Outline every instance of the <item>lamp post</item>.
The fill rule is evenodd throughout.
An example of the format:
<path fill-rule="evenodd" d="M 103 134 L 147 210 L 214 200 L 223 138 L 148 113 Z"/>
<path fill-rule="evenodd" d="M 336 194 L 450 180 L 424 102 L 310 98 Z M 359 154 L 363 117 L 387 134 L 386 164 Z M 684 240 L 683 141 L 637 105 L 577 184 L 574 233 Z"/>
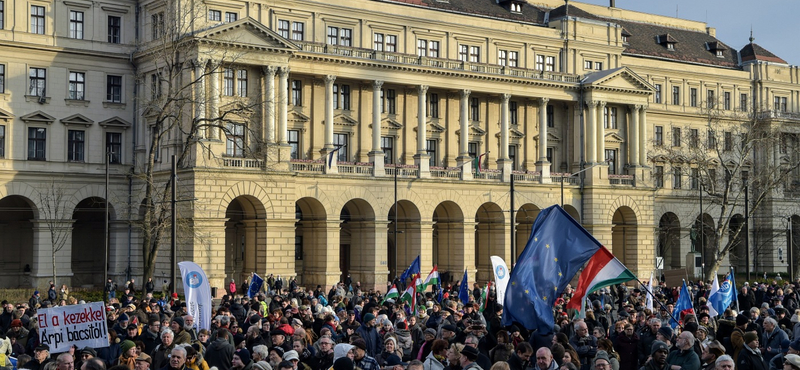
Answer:
<path fill-rule="evenodd" d="M 605 164 L 607 162 L 599 162 L 590 166 L 578 171 L 570 174 L 566 177 L 570 177 L 575 176 L 595 167 L 596 167 L 602 164 Z M 563 209 L 564 201 L 564 183 L 565 177 L 562 176 L 560 184 L 561 202 L 561 206 Z"/>

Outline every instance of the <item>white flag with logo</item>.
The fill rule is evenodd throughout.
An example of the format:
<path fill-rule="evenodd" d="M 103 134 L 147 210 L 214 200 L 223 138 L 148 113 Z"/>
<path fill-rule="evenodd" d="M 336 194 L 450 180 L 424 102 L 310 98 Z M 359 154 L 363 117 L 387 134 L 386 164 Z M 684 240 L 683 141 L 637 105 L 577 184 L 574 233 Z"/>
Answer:
<path fill-rule="evenodd" d="M 186 261 L 178 263 L 183 281 L 185 298 L 188 313 L 193 316 L 198 329 L 205 329 L 210 330 L 212 302 L 211 292 L 209 282 L 203 269 L 195 263 L 190 261 Z"/>
<path fill-rule="evenodd" d="M 651 272 L 651 276 L 647 287 L 649 291 L 646 295 L 646 308 L 652 311 L 653 313 L 653 305 L 654 307 L 653 297 L 655 286 L 654 276 L 654 272 Z"/>
<path fill-rule="evenodd" d="M 496 289 L 497 295 L 497 301 L 495 302 L 503 303 L 506 289 L 510 278 L 510 274 L 506 264 L 502 258 L 498 256 L 490 256 L 493 267 L 493 270 L 495 278 Z"/>

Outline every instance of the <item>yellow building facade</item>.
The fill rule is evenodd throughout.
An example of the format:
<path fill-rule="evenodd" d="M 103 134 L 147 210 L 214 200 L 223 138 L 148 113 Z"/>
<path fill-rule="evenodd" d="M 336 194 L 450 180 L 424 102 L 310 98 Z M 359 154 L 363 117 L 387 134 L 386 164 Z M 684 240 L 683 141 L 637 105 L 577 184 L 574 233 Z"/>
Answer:
<path fill-rule="evenodd" d="M 663 147 L 682 148 L 681 137 L 709 141 L 709 111 L 760 114 L 792 135 L 800 122 L 800 70 L 752 42 L 740 51 L 725 45 L 705 23 L 557 0 L 515 1 L 396 0 L 268 1 L 72 1 L 4 0 L 0 36 L 2 155 L 0 162 L 0 217 L 3 230 L 0 281 L 3 286 L 36 286 L 56 275 L 76 286 L 101 286 L 106 257 L 109 277 L 119 281 L 142 276 L 143 171 L 152 152 L 159 189 L 168 181 L 171 155 L 189 153 L 178 170 L 179 218 L 178 260 L 192 260 L 203 266 L 215 288 L 255 273 L 297 277 L 303 286 L 330 285 L 348 274 L 367 287 L 382 289 L 419 254 L 424 274 L 434 266 L 457 281 L 466 269 L 471 279 L 491 279 L 491 254 L 510 262 L 523 250 L 538 210 L 559 203 L 636 274 L 687 267 L 687 256 L 696 249 L 695 220 L 709 218 L 711 229 L 719 215 L 698 208 L 699 176 L 691 162 L 661 155 Z M 800 221 L 792 192 L 779 190 L 761 212 L 776 215 L 755 221 L 752 242 L 760 247 L 753 269 L 785 272 L 786 235 L 774 238 L 775 231 Z M 154 148 L 154 112 L 150 103 L 175 90 L 174 83 L 190 92 L 192 102 Z M 216 120 L 242 104 L 249 106 L 246 118 L 225 120 L 225 126 L 182 131 L 182 121 Z M 172 27 L 193 44 L 182 52 L 160 53 Z M 163 239 L 153 280 L 169 277 L 169 238 Z M 173 80 L 160 79 L 169 59 L 190 67 Z M 741 268 L 744 247 L 738 247 L 728 263 Z"/>

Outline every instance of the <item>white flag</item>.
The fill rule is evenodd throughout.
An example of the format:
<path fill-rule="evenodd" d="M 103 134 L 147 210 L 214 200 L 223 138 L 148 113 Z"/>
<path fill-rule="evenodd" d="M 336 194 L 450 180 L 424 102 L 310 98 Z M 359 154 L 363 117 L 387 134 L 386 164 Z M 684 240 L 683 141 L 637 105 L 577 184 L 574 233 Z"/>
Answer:
<path fill-rule="evenodd" d="M 495 283 L 497 295 L 497 302 L 501 303 L 505 302 L 504 299 L 506 289 L 510 278 L 510 274 L 506 264 L 502 258 L 498 256 L 490 256 L 491 260 L 495 277 Z"/>
<path fill-rule="evenodd" d="M 205 329 L 210 330 L 211 319 L 212 299 L 209 282 L 205 273 L 201 267 L 195 263 L 190 261 L 186 261 L 178 263 L 183 281 L 185 298 L 187 306 L 187 312 L 194 317 L 198 329 Z"/>
<path fill-rule="evenodd" d="M 654 272 L 651 272 L 651 275 L 650 280 L 648 284 L 649 293 L 646 294 L 646 308 L 653 312 L 654 304 L 653 298 L 655 282 L 654 281 Z"/>
<path fill-rule="evenodd" d="M 711 290 L 708 299 L 710 303 L 712 299 L 712 297 L 716 295 L 720 289 L 718 278 L 718 276 L 716 273 L 714 274 L 715 278 L 713 282 Z M 710 317 L 715 317 L 719 315 L 720 313 L 715 309 L 713 304 L 708 304 L 709 312 Z"/>

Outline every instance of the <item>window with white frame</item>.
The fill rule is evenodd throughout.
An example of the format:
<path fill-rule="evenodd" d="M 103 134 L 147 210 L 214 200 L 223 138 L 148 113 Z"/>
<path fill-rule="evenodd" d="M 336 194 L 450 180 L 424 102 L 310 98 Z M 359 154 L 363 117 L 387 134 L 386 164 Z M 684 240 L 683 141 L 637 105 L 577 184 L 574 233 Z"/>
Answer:
<path fill-rule="evenodd" d="M 608 164 L 608 174 L 610 175 L 617 174 L 617 149 L 605 149 L 605 159 Z"/>
<path fill-rule="evenodd" d="M 677 166 L 673 168 L 673 188 L 676 189 L 681 189 L 682 187 L 682 168 Z"/>
<path fill-rule="evenodd" d="M 159 12 L 151 15 L 151 35 L 152 39 L 156 39 L 164 36 L 166 30 L 165 29 L 164 12 Z"/>
<path fill-rule="evenodd" d="M 654 98 L 654 102 L 657 103 L 661 103 L 662 98 L 661 93 L 662 89 L 662 85 L 660 84 L 654 84 L 655 91 Z"/>
<path fill-rule="evenodd" d="M 31 67 L 29 71 L 29 95 L 38 96 L 42 97 L 45 96 L 46 84 L 46 68 L 41 68 Z"/>
<path fill-rule="evenodd" d="M 0 64 L 0 94 L 5 93 L 5 81 L 6 79 L 5 66 L 4 64 Z"/>
<path fill-rule="evenodd" d="M 28 127 L 28 160 L 33 160 L 42 161 L 46 160 L 46 138 L 47 129 L 42 127 Z"/>
<path fill-rule="evenodd" d="M 208 20 L 214 22 L 221 22 L 222 20 L 222 12 L 219 10 L 210 9 L 208 13 Z"/>
<path fill-rule="evenodd" d="M 226 133 L 226 156 L 233 157 L 244 157 L 245 141 L 245 128 L 243 124 L 233 123 L 228 123 Z"/>
<path fill-rule="evenodd" d="M 384 164 L 394 164 L 394 137 L 382 136 L 381 139 L 381 149 L 384 153 Z"/>
<path fill-rule="evenodd" d="M 85 100 L 85 73 L 81 72 L 69 72 L 68 93 L 68 99 L 79 100 Z"/>
<path fill-rule="evenodd" d="M 604 128 L 609 129 L 617 129 L 618 127 L 617 119 L 618 115 L 618 111 L 617 107 L 610 107 L 606 106 L 604 109 Z"/>
<path fill-rule="evenodd" d="M 300 159 L 300 132 L 297 130 L 287 130 L 287 142 L 290 147 L 290 153 L 291 159 Z"/>
<path fill-rule="evenodd" d="M 436 93 L 429 93 L 427 98 L 428 108 L 428 116 L 434 118 L 439 118 L 439 95 Z"/>
<path fill-rule="evenodd" d="M 114 103 L 122 103 L 122 76 L 108 75 L 107 78 L 107 94 L 106 101 Z"/>
<path fill-rule="evenodd" d="M 280 20 L 279 18 L 278 23 L 278 27 L 277 31 L 280 36 L 288 39 L 290 36 L 290 21 L 286 20 Z"/>
<path fill-rule="evenodd" d="M 45 13 L 45 7 L 37 5 L 30 5 L 30 32 L 36 34 L 45 34 L 45 20 L 46 22 Z"/>
<path fill-rule="evenodd" d="M 594 65 L 594 69 L 600 71 L 598 70 L 603 70 L 603 62 L 595 62 Z"/>
<path fill-rule="evenodd" d="M 329 45 L 338 45 L 347 47 L 352 46 L 352 29 L 328 26 L 328 36 L 327 40 Z"/>
<path fill-rule="evenodd" d="M 498 64 L 502 66 L 514 67 L 518 67 L 519 53 L 516 51 L 502 50 L 498 50 Z"/>
<path fill-rule="evenodd" d="M 223 72 L 223 96 L 234 96 L 235 73 L 232 68 L 225 68 Z"/>
<path fill-rule="evenodd" d="M 425 57 L 437 58 L 439 57 L 440 41 L 421 39 L 417 39 L 417 55 Z"/>
<path fill-rule="evenodd" d="M 235 22 L 237 19 L 238 21 L 238 13 L 232 12 L 226 12 L 225 15 L 225 22 L 228 23 Z"/>
<path fill-rule="evenodd" d="M 237 72 L 237 95 L 240 97 L 247 97 L 248 87 L 248 75 L 246 69 L 239 69 Z"/>
<path fill-rule="evenodd" d="M 543 71 L 545 68 L 545 56 L 543 55 L 536 55 L 535 69 L 538 70 Z"/>
<path fill-rule="evenodd" d="M 292 40 L 301 41 L 305 40 L 304 39 L 304 23 L 302 22 L 292 22 Z"/>
<path fill-rule="evenodd" d="M 397 50 L 397 36 L 395 35 L 379 33 L 375 33 L 373 37 L 373 49 L 377 51 L 396 52 Z"/>
<path fill-rule="evenodd" d="M 335 133 L 334 136 L 334 142 L 333 146 L 340 149 L 336 152 L 338 162 L 348 162 L 348 142 L 349 136 L 345 133 Z"/>
<path fill-rule="evenodd" d="M 513 125 L 517 125 L 519 121 L 518 118 L 518 103 L 515 101 L 509 101 L 509 123 Z"/>
<path fill-rule="evenodd" d="M 4 1 L 2 0 L 0 0 L 0 29 L 4 29 L 4 13 L 5 15 L 4 8 Z"/>
<path fill-rule="evenodd" d="M 461 44 L 459 47 L 459 60 L 466 62 L 479 63 L 480 61 L 480 46 L 476 46 Z"/>
<path fill-rule="evenodd" d="M 545 61 L 545 71 L 551 71 L 549 72 L 555 71 L 555 57 L 553 56 L 546 56 Z"/>
<path fill-rule="evenodd" d="M 480 99 L 475 97 L 471 98 L 470 99 L 470 116 L 472 121 L 480 121 Z"/>
<path fill-rule="evenodd" d="M 75 39 L 84 39 L 84 12 L 78 11 L 70 10 L 69 15 L 69 37 Z"/>
<path fill-rule="evenodd" d="M 6 127 L 5 125 L 0 125 L 0 158 L 5 158 L 5 148 L 6 148 L 5 144 L 6 130 L 5 131 Z"/>

